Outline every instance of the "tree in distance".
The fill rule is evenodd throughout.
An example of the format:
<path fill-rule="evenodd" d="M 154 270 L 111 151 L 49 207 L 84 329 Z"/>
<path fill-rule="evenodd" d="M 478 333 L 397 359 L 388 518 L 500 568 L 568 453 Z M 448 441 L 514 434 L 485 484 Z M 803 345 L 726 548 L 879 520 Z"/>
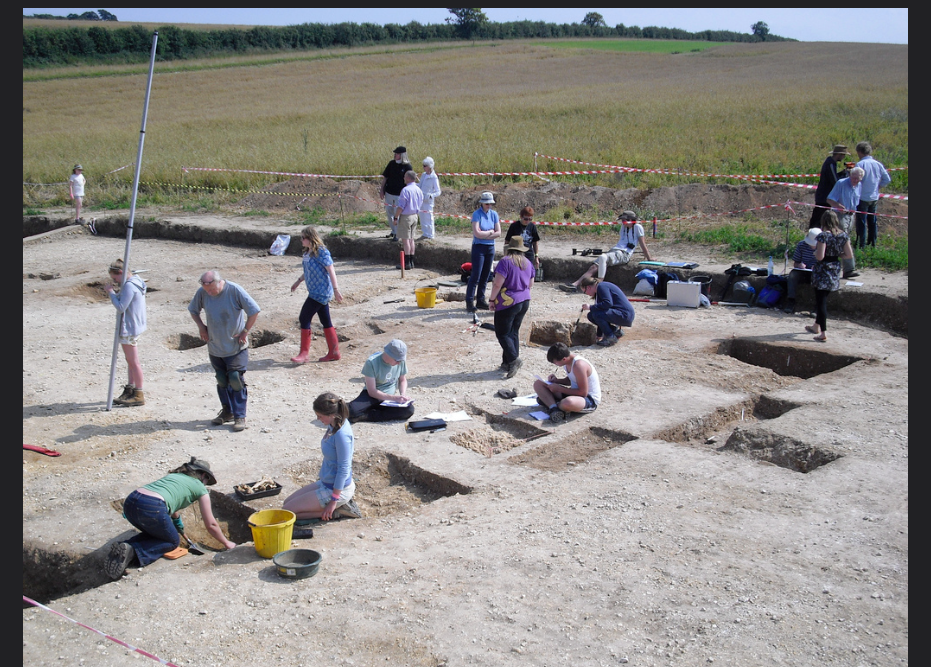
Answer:
<path fill-rule="evenodd" d="M 462 36 L 469 38 L 483 25 L 488 22 L 488 18 L 480 8 L 448 8 L 449 13 L 454 16 L 446 18 L 446 22 L 455 25 Z"/>
<path fill-rule="evenodd" d="M 590 27 L 607 27 L 604 17 L 600 13 L 594 12 L 590 12 L 586 14 L 581 23 Z"/>
<path fill-rule="evenodd" d="M 762 21 L 758 21 L 751 26 L 752 34 L 758 38 L 762 41 L 766 41 L 768 35 L 770 31 L 767 23 Z"/>

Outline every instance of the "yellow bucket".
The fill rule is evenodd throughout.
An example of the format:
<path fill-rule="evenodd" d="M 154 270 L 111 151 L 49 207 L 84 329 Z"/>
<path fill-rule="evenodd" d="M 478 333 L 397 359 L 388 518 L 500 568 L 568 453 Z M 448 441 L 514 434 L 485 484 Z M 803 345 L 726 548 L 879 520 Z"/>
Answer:
<path fill-rule="evenodd" d="M 415 292 L 418 308 L 433 308 L 436 303 L 436 295 L 437 289 L 432 287 L 425 287 L 421 288 L 416 288 Z"/>
<path fill-rule="evenodd" d="M 294 524 L 297 516 L 291 511 L 278 509 L 260 511 L 251 515 L 248 520 L 248 524 L 251 528 L 256 551 L 262 558 L 271 558 L 277 554 L 291 548 L 292 533 Z"/>

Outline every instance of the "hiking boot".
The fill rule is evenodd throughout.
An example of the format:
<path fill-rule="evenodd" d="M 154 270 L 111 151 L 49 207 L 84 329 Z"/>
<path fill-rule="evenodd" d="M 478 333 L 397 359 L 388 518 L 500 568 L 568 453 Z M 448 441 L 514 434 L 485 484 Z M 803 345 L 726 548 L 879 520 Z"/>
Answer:
<path fill-rule="evenodd" d="M 596 344 L 603 347 L 608 347 L 617 344 L 618 340 L 617 336 L 611 335 L 613 336 L 607 336 L 600 340 Z"/>
<path fill-rule="evenodd" d="M 121 404 L 126 407 L 136 407 L 145 405 L 144 392 L 140 389 L 134 389 L 132 396 L 124 400 Z"/>
<path fill-rule="evenodd" d="M 624 336 L 624 333 L 621 327 L 617 325 L 611 324 L 611 328 L 614 333 L 615 336 L 619 338 Z"/>
<path fill-rule="evenodd" d="M 231 430 L 234 432 L 241 432 L 247 428 L 246 424 L 246 420 L 243 416 L 238 418 L 234 418 L 234 422 Z"/>
<path fill-rule="evenodd" d="M 846 272 L 843 276 L 844 279 L 848 279 L 858 277 L 860 276 L 859 272 L 855 271 Z"/>
<path fill-rule="evenodd" d="M 216 417 L 210 422 L 214 425 L 222 425 L 234 421 L 234 416 L 228 407 L 223 407 Z"/>
<path fill-rule="evenodd" d="M 332 518 L 362 518 L 361 512 L 354 500 L 350 500 L 345 504 L 338 507 L 334 510 Z"/>
<path fill-rule="evenodd" d="M 466 299 L 466 309 L 468 313 L 474 313 L 476 312 L 476 308 L 473 300 Z"/>
<path fill-rule="evenodd" d="M 508 379 L 515 377 L 518 371 L 522 367 L 523 363 L 522 358 L 518 358 L 509 365 L 506 376 L 507 380 Z"/>
<path fill-rule="evenodd" d="M 558 287 L 560 290 L 569 293 L 578 293 L 581 291 L 580 288 L 572 284 L 560 284 Z"/>
<path fill-rule="evenodd" d="M 783 309 L 784 312 L 788 314 L 794 314 L 796 309 L 796 303 L 794 299 L 787 301 Z"/>
<path fill-rule="evenodd" d="M 104 568 L 106 573 L 111 580 L 115 581 L 120 579 L 123 575 L 128 566 L 135 556 L 134 548 L 126 542 L 113 544 Z"/>
<path fill-rule="evenodd" d="M 566 413 L 557 407 L 550 410 L 549 413 L 549 419 L 552 423 L 557 424 L 563 423 L 566 419 Z"/>
<path fill-rule="evenodd" d="M 488 302 L 482 299 L 476 301 L 475 306 L 476 310 L 482 311 L 486 311 L 490 308 Z"/>
<path fill-rule="evenodd" d="M 128 384 L 124 386 L 122 394 L 118 397 L 113 399 L 113 403 L 118 405 L 122 405 L 124 401 L 132 396 L 135 389 L 132 385 Z"/>

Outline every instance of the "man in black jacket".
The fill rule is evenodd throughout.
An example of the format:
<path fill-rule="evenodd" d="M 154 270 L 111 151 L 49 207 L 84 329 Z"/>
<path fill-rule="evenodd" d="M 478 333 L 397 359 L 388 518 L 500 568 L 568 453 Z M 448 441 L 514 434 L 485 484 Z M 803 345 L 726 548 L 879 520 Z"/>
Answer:
<path fill-rule="evenodd" d="M 838 173 L 836 165 L 846 157 L 850 155 L 845 145 L 835 145 L 832 152 L 825 160 L 821 169 L 819 182 L 815 194 L 815 204 L 809 224 L 809 228 L 820 227 L 820 220 L 823 213 L 830 207 L 827 198 L 838 180 L 847 176 L 846 168 Z"/>

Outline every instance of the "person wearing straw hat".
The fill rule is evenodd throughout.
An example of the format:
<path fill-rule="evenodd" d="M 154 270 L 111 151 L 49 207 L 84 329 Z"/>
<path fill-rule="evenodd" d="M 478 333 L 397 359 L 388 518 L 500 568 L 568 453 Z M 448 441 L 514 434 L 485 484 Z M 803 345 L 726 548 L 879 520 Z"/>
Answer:
<path fill-rule="evenodd" d="M 210 495 L 206 487 L 215 485 L 217 481 L 207 461 L 191 457 L 190 461 L 173 470 L 167 475 L 130 493 L 123 503 L 123 515 L 140 533 L 126 541 L 113 544 L 105 564 L 105 573 L 114 581 L 122 577 L 126 569 L 135 559 L 142 568 L 162 557 L 175 558 L 187 551 L 180 548 L 180 536 L 184 531 L 184 525 L 179 512 L 197 501 L 204 525 L 209 534 L 229 550 L 237 545 L 226 537 L 212 512 Z"/>
<path fill-rule="evenodd" d="M 84 194 L 86 179 L 83 174 L 83 168 L 81 164 L 76 164 L 69 179 L 69 194 L 74 203 L 75 209 L 75 224 L 81 224 L 81 211 Z"/>
<path fill-rule="evenodd" d="M 815 194 L 815 205 L 809 223 L 809 228 L 820 227 L 820 219 L 823 214 L 830 207 L 827 197 L 839 179 L 847 177 L 847 172 L 846 168 L 839 172 L 837 170 L 837 165 L 850 155 L 846 145 L 837 144 L 833 147 L 832 151 L 825 160 L 821 168 L 819 182 Z"/>
<path fill-rule="evenodd" d="M 498 370 L 505 370 L 507 379 L 514 377 L 523 363 L 520 357 L 520 327 L 529 308 L 535 273 L 534 265 L 525 256 L 527 249 L 521 236 L 515 236 L 509 241 L 504 258 L 497 263 L 489 299 L 489 307 L 494 313 L 495 334 L 502 349 L 502 363 Z"/>
<path fill-rule="evenodd" d="M 114 306 L 122 315 L 119 341 L 127 362 L 128 372 L 128 381 L 122 394 L 113 400 L 114 404 L 132 407 L 145 405 L 143 383 L 143 373 L 137 345 L 139 337 L 146 329 L 146 284 L 142 279 L 128 271 L 123 285 L 124 261 L 117 258 L 109 267 L 109 275 L 111 282 L 105 284 L 104 288 Z M 119 287 L 119 294 L 114 290 Z"/>
<path fill-rule="evenodd" d="M 495 254 L 495 239 L 501 237 L 501 228 L 498 213 L 491 208 L 496 204 L 492 192 L 482 192 L 479 202 L 479 208 L 473 213 L 471 220 L 473 239 L 471 249 L 471 271 L 466 291 L 466 307 L 468 312 L 473 313 L 477 310 L 487 310 L 489 305 L 485 298 L 485 291 Z"/>

